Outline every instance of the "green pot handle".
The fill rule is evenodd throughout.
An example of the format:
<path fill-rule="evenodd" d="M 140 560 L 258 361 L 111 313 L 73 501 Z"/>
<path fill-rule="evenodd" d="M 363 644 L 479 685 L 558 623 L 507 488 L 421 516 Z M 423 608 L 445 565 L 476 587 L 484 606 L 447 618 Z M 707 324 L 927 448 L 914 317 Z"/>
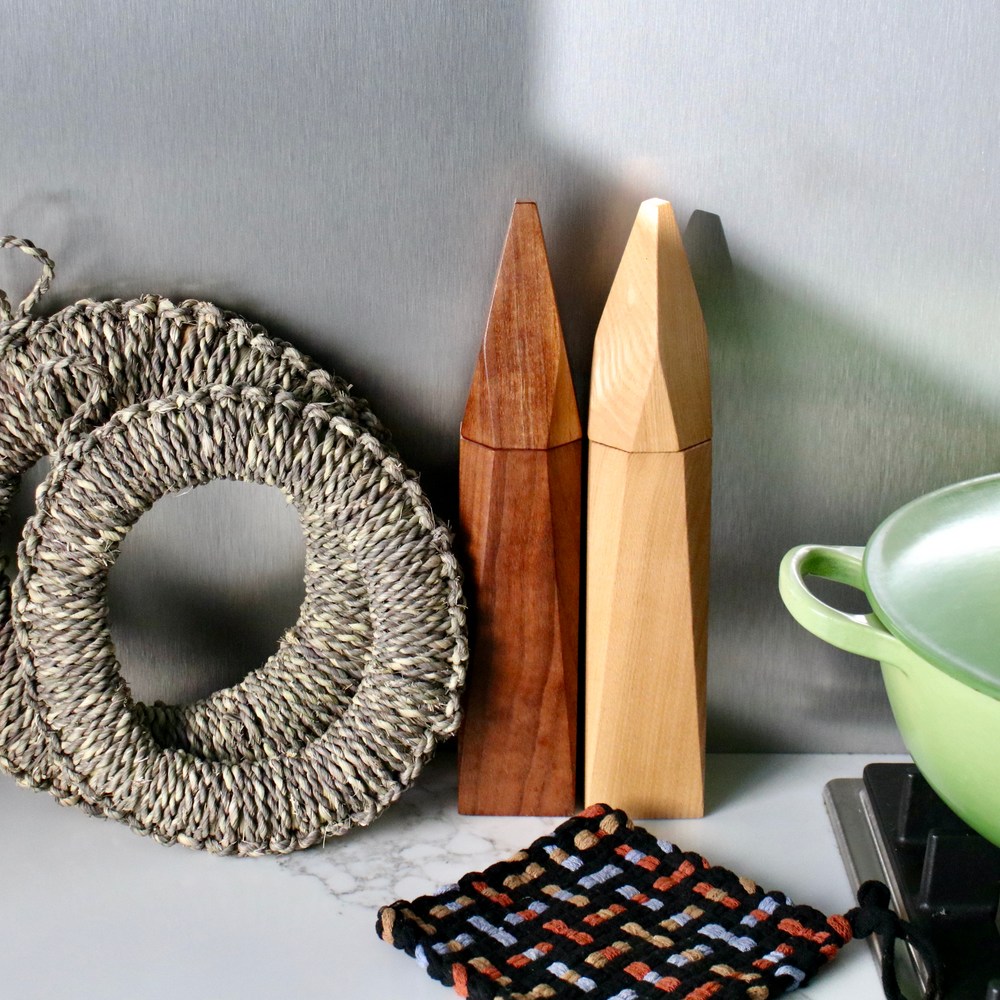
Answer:
<path fill-rule="evenodd" d="M 886 629 L 874 614 L 858 615 L 845 613 L 826 604 L 809 591 L 803 578 L 808 575 L 821 577 L 864 590 L 864 581 L 862 569 L 863 547 L 804 545 L 792 549 L 783 558 L 779 572 L 779 592 L 790 613 L 805 628 L 820 638 L 841 649 L 886 663 L 897 663 L 905 654 L 906 647 Z"/>

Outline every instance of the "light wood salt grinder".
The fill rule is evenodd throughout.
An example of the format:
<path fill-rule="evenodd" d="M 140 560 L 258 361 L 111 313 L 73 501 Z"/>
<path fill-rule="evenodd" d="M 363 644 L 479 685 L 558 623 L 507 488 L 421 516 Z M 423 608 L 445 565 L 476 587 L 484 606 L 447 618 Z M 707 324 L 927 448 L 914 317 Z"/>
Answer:
<path fill-rule="evenodd" d="M 575 808 L 582 433 L 536 204 L 521 201 L 515 205 L 503 251 L 483 341 L 461 429 L 460 452 L 460 536 L 467 558 L 466 588 L 475 621 L 464 724 L 459 737 L 459 813 L 489 815 L 567 815 Z"/>
<path fill-rule="evenodd" d="M 585 734 L 585 801 L 607 802 L 637 818 L 698 817 L 705 811 L 703 802 L 711 461 L 711 414 L 707 335 L 679 230 L 669 203 L 652 198 L 641 205 L 600 322 L 595 343 L 590 395 Z"/>

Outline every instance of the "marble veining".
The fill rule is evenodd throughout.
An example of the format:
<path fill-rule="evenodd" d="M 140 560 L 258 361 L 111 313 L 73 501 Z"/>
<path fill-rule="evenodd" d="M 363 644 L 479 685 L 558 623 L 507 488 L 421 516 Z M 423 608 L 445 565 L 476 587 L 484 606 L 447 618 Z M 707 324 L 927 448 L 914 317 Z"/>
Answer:
<path fill-rule="evenodd" d="M 457 881 L 465 873 L 481 870 L 508 856 L 554 828 L 564 818 L 460 816 L 457 811 L 457 772 L 454 754 L 443 753 L 430 763 L 412 786 L 368 828 L 356 828 L 322 845 L 281 858 L 280 865 L 291 872 L 319 879 L 344 912 L 371 911 L 400 899 L 412 899 Z"/>

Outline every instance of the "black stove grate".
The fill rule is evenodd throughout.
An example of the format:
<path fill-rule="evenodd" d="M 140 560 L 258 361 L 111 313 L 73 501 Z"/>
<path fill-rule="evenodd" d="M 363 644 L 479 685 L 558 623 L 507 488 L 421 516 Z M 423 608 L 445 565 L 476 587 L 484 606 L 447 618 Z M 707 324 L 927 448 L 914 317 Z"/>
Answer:
<path fill-rule="evenodd" d="M 968 827 L 939 799 L 913 764 L 874 764 L 866 766 L 863 781 L 841 780 L 829 783 L 825 797 L 848 869 L 855 883 L 874 877 L 886 882 L 892 890 L 898 915 L 920 926 L 934 940 L 942 959 L 946 976 L 946 1000 L 1000 1000 L 1000 933 L 996 924 L 1000 893 L 1000 850 Z M 902 963 L 911 965 L 909 993 L 919 998 L 919 982 L 924 981 L 918 960 L 904 953 Z"/>

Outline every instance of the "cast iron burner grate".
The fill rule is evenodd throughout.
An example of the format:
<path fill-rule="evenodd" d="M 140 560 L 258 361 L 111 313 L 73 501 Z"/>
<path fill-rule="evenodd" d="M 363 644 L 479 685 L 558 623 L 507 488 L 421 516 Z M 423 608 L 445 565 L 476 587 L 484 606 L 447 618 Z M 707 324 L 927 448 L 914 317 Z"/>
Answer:
<path fill-rule="evenodd" d="M 823 796 L 854 891 L 865 880 L 875 878 L 889 885 L 897 914 L 926 930 L 939 950 L 946 974 L 945 1000 L 1000 1000 L 1000 933 L 997 922 L 1000 899 L 1000 850 L 973 831 L 942 802 L 913 764 L 868 764 L 863 779 L 836 779 L 827 785 Z M 897 944 L 897 964 L 900 986 L 914 1000 L 925 997 L 927 971 L 919 956 L 901 942 Z M 881 956 L 875 936 L 870 940 L 878 962 Z"/>

